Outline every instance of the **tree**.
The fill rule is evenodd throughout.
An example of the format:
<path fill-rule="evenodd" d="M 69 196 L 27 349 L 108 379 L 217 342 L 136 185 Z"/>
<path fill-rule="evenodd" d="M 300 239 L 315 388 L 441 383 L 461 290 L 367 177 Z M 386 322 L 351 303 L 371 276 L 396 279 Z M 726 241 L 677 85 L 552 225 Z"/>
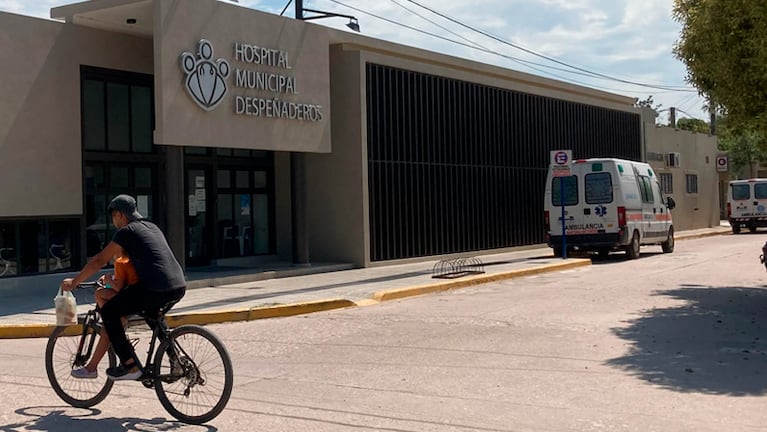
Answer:
<path fill-rule="evenodd" d="M 720 150 L 725 150 L 730 154 L 731 170 L 738 178 L 747 177 L 753 177 L 758 174 L 751 169 L 753 163 L 759 161 L 764 162 L 767 153 L 765 135 L 759 131 L 752 129 L 747 130 L 728 131 L 719 137 L 718 141 Z"/>
<path fill-rule="evenodd" d="M 752 124 L 762 131 L 767 131 L 767 48 L 767 2 L 748 0 L 674 0 L 673 17 L 682 24 L 681 35 L 674 48 L 674 55 L 686 64 L 688 73 L 687 80 L 707 98 L 710 104 L 729 117 L 731 122 L 738 124 Z"/>
<path fill-rule="evenodd" d="M 691 118 L 682 118 L 677 121 L 676 127 L 679 129 L 699 133 L 704 133 L 706 134 L 710 132 L 709 124 L 703 120 Z"/>

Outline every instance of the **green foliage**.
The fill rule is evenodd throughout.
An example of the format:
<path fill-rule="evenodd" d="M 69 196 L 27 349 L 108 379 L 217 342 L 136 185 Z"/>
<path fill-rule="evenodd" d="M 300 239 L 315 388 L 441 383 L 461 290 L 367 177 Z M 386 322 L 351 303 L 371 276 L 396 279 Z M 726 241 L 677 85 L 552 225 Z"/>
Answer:
<path fill-rule="evenodd" d="M 674 49 L 675 55 L 687 65 L 688 81 L 698 89 L 710 102 L 729 117 L 730 123 L 742 125 L 754 125 L 756 129 L 767 131 L 767 2 L 762 0 L 674 0 L 674 18 L 682 24 L 682 31 Z"/>
<path fill-rule="evenodd" d="M 656 111 L 657 112 L 659 112 L 661 107 L 662 107 L 662 104 L 655 104 L 652 94 L 645 99 L 643 100 L 638 100 L 635 104 L 636 107 L 645 107 L 650 108 Z"/>
<path fill-rule="evenodd" d="M 690 118 L 682 118 L 677 121 L 676 128 L 693 132 L 706 134 L 710 132 L 709 124 L 703 120 Z"/>

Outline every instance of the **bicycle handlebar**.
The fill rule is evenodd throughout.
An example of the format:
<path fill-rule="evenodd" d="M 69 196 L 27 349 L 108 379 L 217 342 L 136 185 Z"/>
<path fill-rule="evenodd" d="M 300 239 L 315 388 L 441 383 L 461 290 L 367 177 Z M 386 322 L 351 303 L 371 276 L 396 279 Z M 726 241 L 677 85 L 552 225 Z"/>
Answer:
<path fill-rule="evenodd" d="M 105 286 L 97 280 L 95 281 L 85 282 L 81 283 L 76 287 L 78 288 L 100 288 Z"/>

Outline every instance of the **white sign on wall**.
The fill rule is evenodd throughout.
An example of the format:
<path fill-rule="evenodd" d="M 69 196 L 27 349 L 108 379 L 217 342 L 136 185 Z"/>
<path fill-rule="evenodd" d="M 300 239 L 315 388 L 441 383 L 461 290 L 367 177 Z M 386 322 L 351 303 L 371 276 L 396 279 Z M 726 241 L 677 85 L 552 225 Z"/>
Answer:
<path fill-rule="evenodd" d="M 719 172 L 724 172 L 728 171 L 728 156 L 721 155 L 716 157 L 716 170 Z"/>

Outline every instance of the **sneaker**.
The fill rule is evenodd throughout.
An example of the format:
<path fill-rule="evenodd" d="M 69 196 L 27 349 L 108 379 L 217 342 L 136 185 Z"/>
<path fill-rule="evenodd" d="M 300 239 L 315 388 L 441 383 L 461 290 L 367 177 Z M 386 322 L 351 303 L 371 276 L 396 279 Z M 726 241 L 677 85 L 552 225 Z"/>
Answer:
<path fill-rule="evenodd" d="M 107 371 L 107 376 L 112 380 L 135 380 L 141 377 L 142 373 L 140 369 L 135 365 L 126 368 L 123 364 L 113 368 L 109 368 Z"/>
<path fill-rule="evenodd" d="M 71 370 L 70 375 L 75 378 L 82 379 L 94 379 L 98 378 L 98 370 L 93 371 L 89 371 L 84 367 Z"/>

